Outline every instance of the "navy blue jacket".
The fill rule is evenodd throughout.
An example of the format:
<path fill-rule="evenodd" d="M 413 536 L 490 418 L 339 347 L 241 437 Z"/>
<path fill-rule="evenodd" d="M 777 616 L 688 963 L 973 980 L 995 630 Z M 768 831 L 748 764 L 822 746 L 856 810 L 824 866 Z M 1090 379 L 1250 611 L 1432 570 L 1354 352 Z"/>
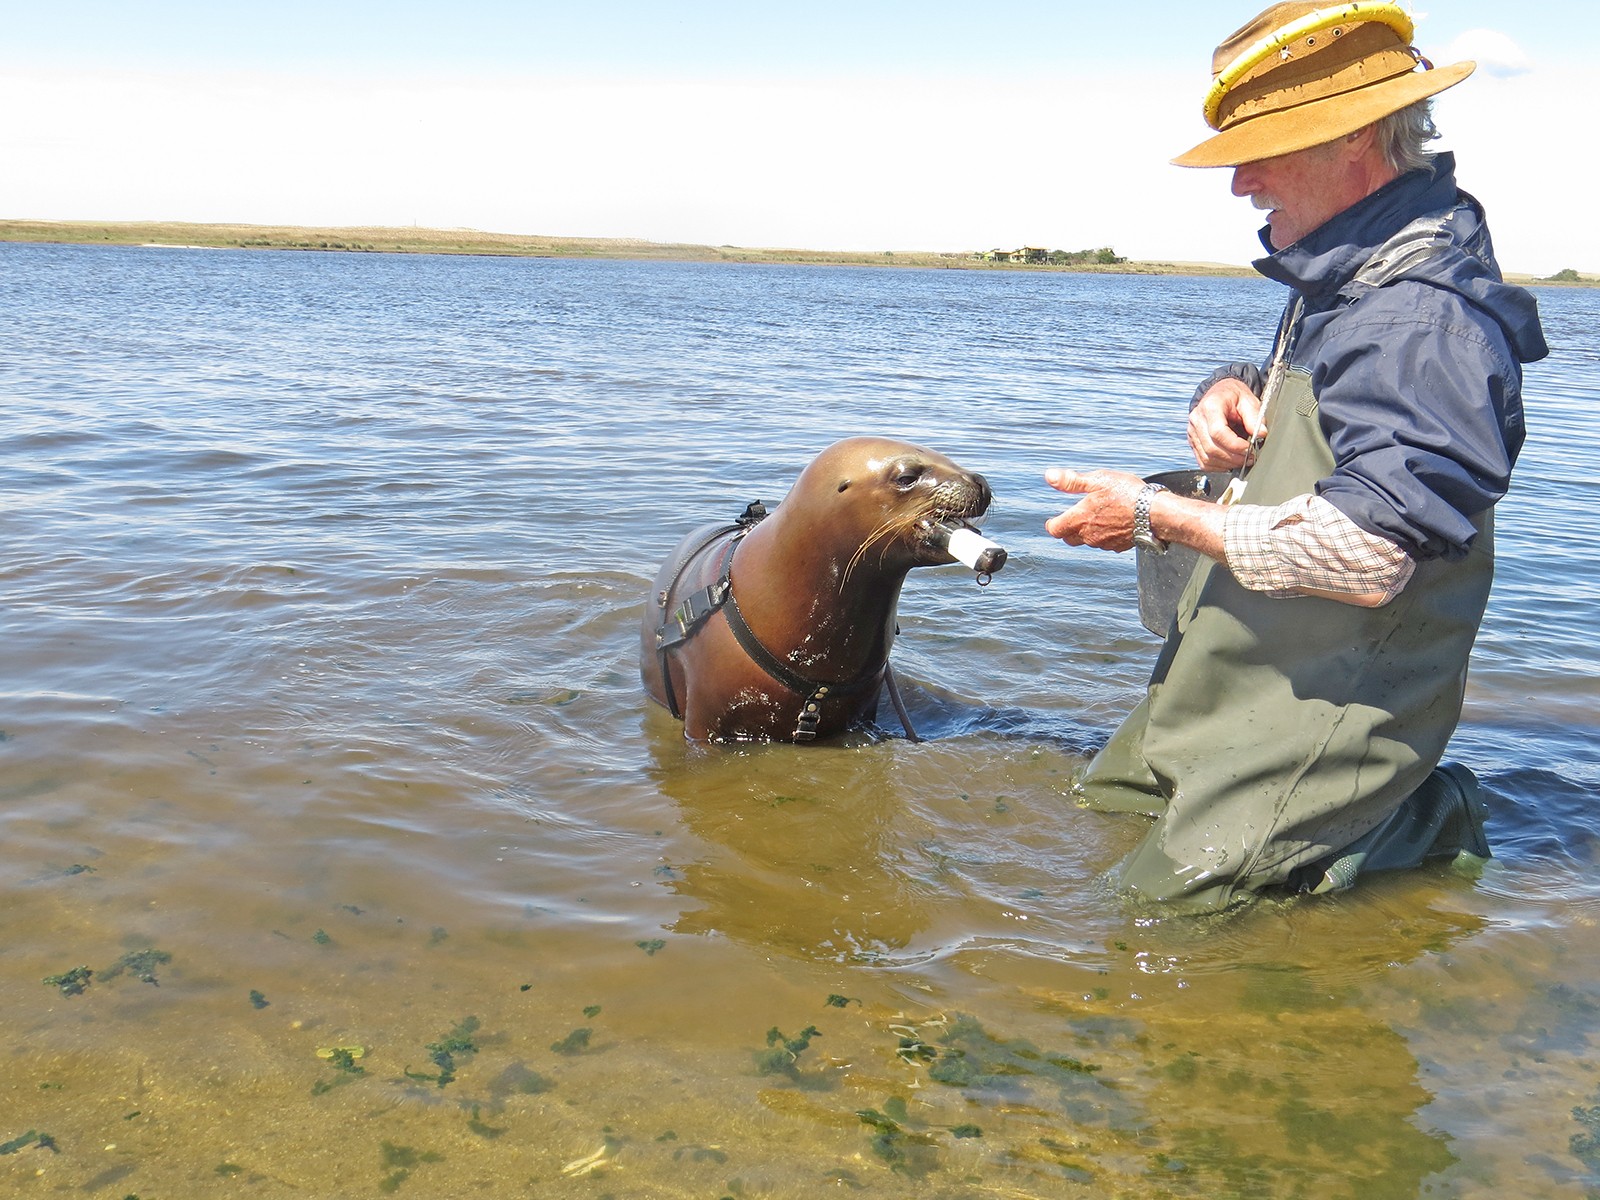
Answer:
<path fill-rule="evenodd" d="M 1441 153 L 1431 167 L 1403 174 L 1288 247 L 1254 263 L 1259 272 L 1300 292 L 1306 306 L 1291 365 L 1309 372 L 1322 428 L 1337 466 L 1315 490 L 1362 528 L 1393 541 L 1417 559 L 1461 559 L 1475 533 L 1469 520 L 1503 497 L 1524 438 L 1520 366 L 1548 354 L 1532 295 L 1502 281 L 1480 204 L 1456 187 L 1453 154 Z M 1419 217 L 1439 216 L 1439 234 L 1429 252 L 1374 287 L 1356 278 L 1378 248 Z M 1268 228 L 1260 234 L 1269 250 Z"/>

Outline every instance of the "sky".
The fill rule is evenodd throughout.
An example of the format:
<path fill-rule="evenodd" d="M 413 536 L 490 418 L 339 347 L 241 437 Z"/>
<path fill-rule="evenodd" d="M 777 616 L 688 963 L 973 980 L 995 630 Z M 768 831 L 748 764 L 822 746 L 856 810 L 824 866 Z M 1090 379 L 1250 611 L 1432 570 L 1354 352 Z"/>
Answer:
<path fill-rule="evenodd" d="M 1213 48 L 1266 2 L 889 1 L 646 2 L 642 0 L 280 0 L 276 3 L 94 0 L 55 5 L 0 0 L 0 217 L 66 220 L 154 220 L 331 226 L 410 226 L 772 248 L 963 251 L 1025 245 L 1072 250 L 1107 246 L 1132 259 L 1244 263 L 1259 255 L 1259 214 L 1229 192 L 1229 171 L 1174 168 L 1168 160 L 1207 135 L 1200 112 Z M 1435 101 L 1443 148 L 1457 152 L 1459 184 L 1486 204 L 1501 264 L 1508 272 L 1600 271 L 1600 233 L 1591 212 L 1600 177 L 1587 128 L 1600 108 L 1600 13 L 1589 0 L 1434 0 L 1414 10 L 1417 46 L 1437 64 L 1475 58 L 1477 73 Z"/>

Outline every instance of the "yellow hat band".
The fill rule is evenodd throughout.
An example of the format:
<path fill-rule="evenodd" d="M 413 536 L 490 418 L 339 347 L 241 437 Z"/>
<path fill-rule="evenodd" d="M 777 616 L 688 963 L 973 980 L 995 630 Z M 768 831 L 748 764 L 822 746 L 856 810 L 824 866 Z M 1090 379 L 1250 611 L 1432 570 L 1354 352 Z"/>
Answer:
<path fill-rule="evenodd" d="M 1287 48 L 1301 39 L 1313 36 L 1327 29 L 1334 29 L 1336 37 L 1342 35 L 1342 26 L 1352 22 L 1371 22 L 1389 26 L 1403 43 L 1409 43 L 1415 27 L 1408 14 L 1396 3 L 1353 2 L 1330 8 L 1316 10 L 1285 25 L 1250 46 L 1218 73 L 1205 98 L 1203 109 L 1207 126 L 1218 128 L 1218 117 L 1224 97 L 1236 84 L 1268 59 L 1276 55 L 1287 55 Z"/>

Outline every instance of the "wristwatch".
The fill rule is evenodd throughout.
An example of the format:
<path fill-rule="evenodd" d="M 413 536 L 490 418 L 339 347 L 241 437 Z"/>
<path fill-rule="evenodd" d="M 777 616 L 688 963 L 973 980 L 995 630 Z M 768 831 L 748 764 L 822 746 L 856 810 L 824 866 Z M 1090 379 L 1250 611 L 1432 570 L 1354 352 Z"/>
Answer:
<path fill-rule="evenodd" d="M 1169 543 L 1155 536 L 1150 525 L 1150 503 L 1154 494 L 1167 490 L 1163 485 L 1147 481 L 1138 493 L 1134 508 L 1133 541 L 1136 546 L 1157 554 L 1163 554 L 1168 550 Z"/>

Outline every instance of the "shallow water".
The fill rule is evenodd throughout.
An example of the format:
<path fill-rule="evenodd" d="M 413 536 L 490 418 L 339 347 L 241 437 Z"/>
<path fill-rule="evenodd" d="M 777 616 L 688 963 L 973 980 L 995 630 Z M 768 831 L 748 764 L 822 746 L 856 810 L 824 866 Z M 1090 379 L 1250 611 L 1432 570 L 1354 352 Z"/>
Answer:
<path fill-rule="evenodd" d="M 1069 777 L 1133 701 L 1157 646 L 1138 624 L 1129 558 L 1061 548 L 1039 528 L 1061 505 L 1038 480 L 1046 465 L 1181 467 L 1186 396 L 1217 360 L 1260 357 L 1281 297 L 1260 281 L 0 245 L 1 447 L 0 694 L 0 1031 L 0 1176 L 15 1194 L 259 1195 L 888 1196 L 1577 1196 L 1600 1191 L 1600 1079 L 1590 1051 L 1600 1009 L 1595 610 L 1600 577 L 1585 536 L 1597 501 L 1600 294 L 1540 289 L 1553 356 L 1529 371 L 1530 442 L 1498 523 L 1499 573 L 1453 753 L 1486 783 L 1496 857 L 1477 880 L 1429 866 L 1317 902 L 1265 903 L 1216 920 L 1154 920 L 1121 904 L 1106 878 L 1143 826 L 1072 806 Z M 685 529 L 773 498 L 827 441 L 860 432 L 903 435 L 986 473 L 1000 498 L 986 528 L 1013 556 L 986 590 L 958 568 L 917 571 L 904 590 L 895 662 L 925 744 L 893 739 L 820 747 L 691 748 L 637 686 L 637 620 L 656 565 Z M 92 970 L 83 991 L 41 980 Z"/>

